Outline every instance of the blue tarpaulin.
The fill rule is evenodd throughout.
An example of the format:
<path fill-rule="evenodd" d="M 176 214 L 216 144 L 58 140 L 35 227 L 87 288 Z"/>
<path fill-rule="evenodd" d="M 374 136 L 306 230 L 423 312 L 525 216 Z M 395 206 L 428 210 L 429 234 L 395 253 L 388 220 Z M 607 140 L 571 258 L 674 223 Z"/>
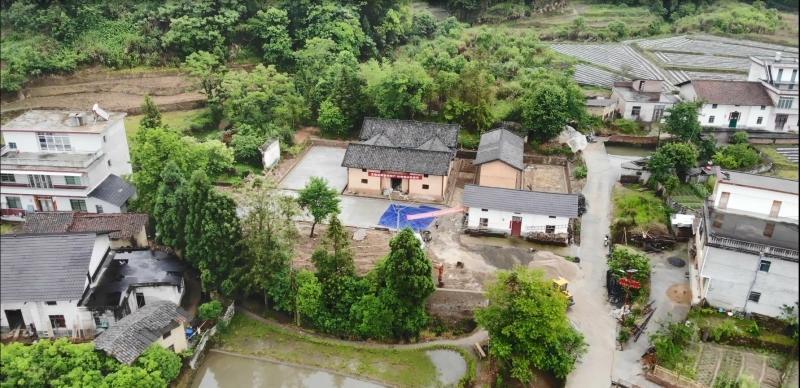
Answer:
<path fill-rule="evenodd" d="M 417 214 L 440 210 L 439 208 L 424 205 L 417 207 L 393 204 L 391 204 L 383 214 L 380 219 L 379 224 L 392 229 L 398 228 L 398 224 L 400 229 L 408 227 L 416 231 L 420 231 L 428 228 L 433 221 L 435 217 L 424 218 L 409 221 L 406 217 L 413 214 Z"/>

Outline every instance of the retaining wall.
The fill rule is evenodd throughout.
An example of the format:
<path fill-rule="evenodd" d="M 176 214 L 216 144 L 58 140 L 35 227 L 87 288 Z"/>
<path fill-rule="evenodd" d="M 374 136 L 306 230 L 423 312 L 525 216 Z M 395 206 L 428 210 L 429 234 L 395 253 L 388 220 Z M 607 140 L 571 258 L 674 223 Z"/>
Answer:
<path fill-rule="evenodd" d="M 203 333 L 197 345 L 194 350 L 194 353 L 189 363 L 190 368 L 194 370 L 201 364 L 207 350 L 208 343 L 212 337 L 216 334 L 219 323 Z M 235 312 L 235 306 L 232 302 L 220 320 L 223 324 L 228 324 L 232 318 Z"/>

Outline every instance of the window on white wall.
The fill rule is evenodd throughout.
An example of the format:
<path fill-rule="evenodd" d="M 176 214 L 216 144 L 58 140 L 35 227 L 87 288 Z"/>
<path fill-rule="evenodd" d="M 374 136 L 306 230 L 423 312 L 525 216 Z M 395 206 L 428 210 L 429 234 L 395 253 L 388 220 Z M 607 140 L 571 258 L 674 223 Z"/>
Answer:
<path fill-rule="evenodd" d="M 48 317 L 52 328 L 66 328 L 66 323 L 64 315 L 49 315 Z"/>
<path fill-rule="evenodd" d="M 70 199 L 71 210 L 75 211 L 86 212 L 87 210 L 86 202 L 85 200 L 77 199 Z"/>
<path fill-rule="evenodd" d="M 765 110 L 766 108 L 766 106 L 762 105 L 760 107 L 761 110 Z"/>
<path fill-rule="evenodd" d="M 45 133 L 37 133 L 40 149 L 44 151 L 71 151 L 72 149 L 69 137 L 63 134 Z"/>
<path fill-rule="evenodd" d="M 488 218 L 480 218 L 479 221 L 479 227 L 484 228 L 488 227 Z"/>
<path fill-rule="evenodd" d="M 81 178 L 76 176 L 65 176 L 65 184 L 70 185 L 81 185 Z"/>
<path fill-rule="evenodd" d="M 762 293 L 753 291 L 754 292 L 750 292 L 748 299 L 750 301 L 757 303 L 760 301 L 761 294 Z"/>
<path fill-rule="evenodd" d="M 9 148 L 9 149 L 13 150 L 17 149 L 17 144 L 14 142 L 11 142 L 7 143 L 7 144 Z"/>
<path fill-rule="evenodd" d="M 769 270 L 771 266 L 771 261 L 765 260 L 761 260 L 760 262 L 759 271 L 765 272 L 769 272 Z"/>
<path fill-rule="evenodd" d="M 429 185 L 427 184 L 423 184 L 422 187 L 422 189 L 426 189 L 425 190 L 429 189 Z"/>
<path fill-rule="evenodd" d="M 96 212 L 99 213 L 104 213 L 104 210 L 102 206 L 100 205 L 96 205 Z"/>
<path fill-rule="evenodd" d="M 551 234 L 555 233 L 555 226 L 553 225 L 546 225 L 545 229 L 545 233 Z"/>
<path fill-rule="evenodd" d="M 20 197 L 13 197 L 7 196 L 6 199 L 7 207 L 10 209 L 22 209 L 22 206 Z"/>
<path fill-rule="evenodd" d="M 29 184 L 31 187 L 42 188 L 53 188 L 52 184 L 51 177 L 47 175 L 28 175 Z"/>
<path fill-rule="evenodd" d="M 367 184 L 368 183 L 368 179 L 361 179 L 361 183 L 363 184 Z"/>
<path fill-rule="evenodd" d="M 756 124 L 759 125 L 763 123 L 763 117 L 758 117 L 757 120 Z"/>
<path fill-rule="evenodd" d="M 12 174 L 0 174 L 0 182 L 7 183 L 15 183 L 15 176 Z"/>
<path fill-rule="evenodd" d="M 777 107 L 781 109 L 789 109 L 792 107 L 794 98 L 785 97 L 781 97 L 778 102 L 778 103 Z"/>
<path fill-rule="evenodd" d="M 710 117 L 709 115 L 708 123 L 714 123 L 715 119 L 715 116 L 711 115 Z"/>
<path fill-rule="evenodd" d="M 712 109 L 716 109 L 718 106 L 718 104 L 712 104 Z"/>
<path fill-rule="evenodd" d="M 639 106 L 633 106 L 631 112 L 631 116 L 637 117 L 639 116 L 641 111 L 641 107 Z"/>

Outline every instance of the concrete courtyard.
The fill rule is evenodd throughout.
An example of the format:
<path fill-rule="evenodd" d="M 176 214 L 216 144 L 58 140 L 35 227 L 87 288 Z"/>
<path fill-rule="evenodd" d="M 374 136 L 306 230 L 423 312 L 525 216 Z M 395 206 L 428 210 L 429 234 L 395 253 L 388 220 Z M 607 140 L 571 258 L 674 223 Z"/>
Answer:
<path fill-rule="evenodd" d="M 313 146 L 280 182 L 279 187 L 283 189 L 294 190 L 301 190 L 313 176 L 322 177 L 326 179 L 331 187 L 336 188 L 339 192 L 343 191 L 347 184 L 347 170 L 341 166 L 344 155 L 346 150 L 344 148 L 320 146 Z"/>

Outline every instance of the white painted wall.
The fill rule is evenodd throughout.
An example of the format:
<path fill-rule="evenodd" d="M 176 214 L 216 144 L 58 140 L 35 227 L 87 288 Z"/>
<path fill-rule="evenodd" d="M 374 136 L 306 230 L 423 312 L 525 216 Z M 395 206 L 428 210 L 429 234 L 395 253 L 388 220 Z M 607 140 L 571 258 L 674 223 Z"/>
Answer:
<path fill-rule="evenodd" d="M 715 207 L 719 207 L 720 198 L 724 192 L 730 193 L 726 209 L 754 213 L 766 216 L 770 214 L 773 202 L 777 200 L 782 202 L 778 217 L 783 218 L 787 218 L 795 220 L 799 219 L 798 213 L 800 209 L 798 205 L 798 195 L 742 186 L 734 185 L 723 182 L 718 182 L 715 188 L 712 198 Z"/>
<path fill-rule="evenodd" d="M 4 131 L 1 133 L 6 144 L 13 142 L 16 143 L 16 149 L 20 152 L 40 152 L 38 140 L 35 132 L 10 132 Z"/>
<path fill-rule="evenodd" d="M 710 305 L 727 309 L 755 313 L 775 317 L 781 315 L 781 306 L 785 304 L 792 305 L 798 301 L 798 263 L 779 259 L 763 258 L 771 262 L 769 272 L 758 271 L 761 258 L 755 255 L 716 248 L 708 247 L 706 251 L 706 258 L 701 274 L 706 284 L 703 290 L 703 296 Z M 759 302 L 747 301 L 752 285 L 752 291 L 762 293 Z"/>
<path fill-rule="evenodd" d="M 97 212 L 97 205 L 102 206 L 104 213 L 120 213 L 128 210 L 96 198 L 77 196 L 75 192 L 70 192 L 70 196 L 52 196 L 58 211 L 72 211 L 70 199 L 82 199 L 86 201 L 87 207 L 87 212 L 93 213 Z M 17 194 L 15 189 L 13 193 L 3 189 L 0 198 L 0 206 L 7 209 L 7 202 L 6 197 L 19 197 L 24 210 L 35 211 L 34 196 L 29 194 Z"/>
<path fill-rule="evenodd" d="M 698 119 L 702 126 L 707 127 L 728 128 L 730 123 L 729 119 L 732 112 L 739 112 L 740 116 L 737 122 L 736 128 L 748 128 L 770 130 L 774 130 L 774 108 L 770 106 L 753 106 L 718 105 L 715 109 L 712 104 L 704 104 L 701 108 Z M 714 115 L 714 122 L 710 123 L 709 118 Z M 762 123 L 758 125 L 758 117 L 762 117 Z"/>
<path fill-rule="evenodd" d="M 178 305 L 179 305 L 184 292 L 185 292 L 185 286 L 182 279 L 181 287 L 167 285 L 153 286 L 147 286 L 131 288 L 128 295 L 128 305 L 131 312 L 138 310 L 136 299 L 136 293 L 140 293 L 144 294 L 145 301 L 145 305 L 154 301 L 159 300 L 169 301 Z"/>
<path fill-rule="evenodd" d="M 102 142 L 102 136 L 107 137 L 103 147 L 107 160 L 111 160 L 110 172 L 119 176 L 125 176 L 132 173 L 132 169 L 130 159 L 129 148 L 125 131 L 124 121 L 121 117 L 120 119 L 108 127 L 102 135 L 97 137 L 98 141 Z M 102 162 L 107 164 L 106 161 Z"/>
<path fill-rule="evenodd" d="M 262 163 L 264 168 L 267 169 L 273 167 L 280 159 L 280 144 L 279 140 L 275 140 L 271 143 L 270 143 L 266 150 L 263 151 L 262 156 Z"/>
<path fill-rule="evenodd" d="M 513 216 L 517 216 L 522 217 L 522 227 L 521 232 L 523 235 L 529 232 L 545 232 L 545 227 L 549 225 L 555 226 L 555 233 L 567 233 L 568 230 L 569 218 L 565 217 L 559 217 L 551 218 L 546 215 L 524 214 L 516 214 L 509 212 L 488 209 L 485 211 L 479 208 L 469 208 L 468 224 L 468 228 L 473 229 L 478 229 L 480 224 L 480 218 L 488 218 L 488 230 L 497 233 L 502 233 L 511 234 L 510 224 Z"/>
<path fill-rule="evenodd" d="M 6 303 L 0 302 L 0 326 L 4 327 L 8 327 L 9 323 L 5 311 L 8 310 L 21 310 L 26 325 L 29 329 L 32 322 L 38 332 L 49 332 L 51 328 L 49 319 L 49 315 L 63 315 L 66 323 L 66 329 L 74 330 L 76 324 L 83 329 L 95 329 L 95 325 L 91 312 L 84 308 L 77 306 L 78 300 L 65 300 L 61 301 L 56 301 L 56 305 L 48 305 L 44 302 L 20 302 Z"/>

